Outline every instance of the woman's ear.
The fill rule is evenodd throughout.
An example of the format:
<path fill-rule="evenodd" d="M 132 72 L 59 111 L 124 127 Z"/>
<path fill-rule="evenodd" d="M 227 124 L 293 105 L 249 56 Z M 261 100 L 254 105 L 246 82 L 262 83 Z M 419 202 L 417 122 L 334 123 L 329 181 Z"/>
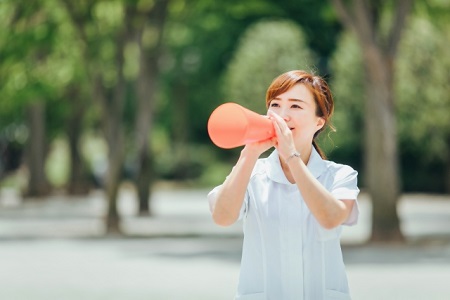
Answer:
<path fill-rule="evenodd" d="M 321 129 L 322 129 L 326 122 L 324 118 L 322 117 L 318 117 L 317 123 L 316 125 L 317 131 Z"/>

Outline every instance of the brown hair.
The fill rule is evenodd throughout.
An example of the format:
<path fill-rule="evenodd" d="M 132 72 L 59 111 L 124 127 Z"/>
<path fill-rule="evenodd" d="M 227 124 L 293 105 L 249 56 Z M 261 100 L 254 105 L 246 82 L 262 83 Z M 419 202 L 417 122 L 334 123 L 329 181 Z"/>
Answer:
<path fill-rule="evenodd" d="M 294 70 L 282 74 L 273 80 L 266 93 L 266 107 L 268 108 L 272 99 L 286 92 L 296 84 L 304 84 L 310 91 L 313 95 L 316 105 L 316 116 L 324 118 L 325 122 L 324 126 L 315 133 L 312 144 L 323 159 L 327 157 L 317 144 L 315 140 L 318 135 L 328 126 L 333 131 L 335 131 L 334 127 L 330 124 L 330 119 L 333 113 L 334 107 L 334 101 L 328 85 L 322 77 L 300 70 Z"/>

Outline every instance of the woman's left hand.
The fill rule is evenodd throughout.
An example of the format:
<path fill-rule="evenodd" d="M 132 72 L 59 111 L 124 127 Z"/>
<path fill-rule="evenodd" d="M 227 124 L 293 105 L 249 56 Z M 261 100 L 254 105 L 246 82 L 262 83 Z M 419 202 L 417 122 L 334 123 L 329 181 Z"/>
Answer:
<path fill-rule="evenodd" d="M 279 154 L 284 161 L 295 152 L 297 151 L 295 147 L 293 136 L 291 131 L 284 120 L 277 114 L 269 109 L 268 114 L 269 118 L 273 121 L 274 129 L 275 129 L 276 137 L 275 147 L 278 151 Z"/>

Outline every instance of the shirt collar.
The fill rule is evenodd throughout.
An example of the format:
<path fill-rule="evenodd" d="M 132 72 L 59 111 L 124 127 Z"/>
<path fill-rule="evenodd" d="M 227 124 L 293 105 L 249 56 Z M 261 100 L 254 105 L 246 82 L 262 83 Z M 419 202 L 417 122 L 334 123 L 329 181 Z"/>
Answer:
<path fill-rule="evenodd" d="M 268 168 L 267 173 L 269 178 L 274 181 L 280 183 L 287 184 L 291 184 L 287 179 L 283 172 L 279 158 L 278 151 L 275 149 L 270 155 L 267 159 L 268 161 Z M 325 171 L 326 167 L 325 161 L 321 158 L 319 154 L 313 146 L 310 157 L 307 166 L 308 168 L 315 178 L 317 178 Z"/>

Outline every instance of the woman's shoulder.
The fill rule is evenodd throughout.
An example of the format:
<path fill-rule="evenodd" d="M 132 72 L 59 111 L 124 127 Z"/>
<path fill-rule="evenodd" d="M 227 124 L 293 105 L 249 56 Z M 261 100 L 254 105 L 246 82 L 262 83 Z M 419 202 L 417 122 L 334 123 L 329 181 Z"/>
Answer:
<path fill-rule="evenodd" d="M 334 175 L 338 175 L 344 177 L 351 175 L 357 175 L 358 173 L 354 168 L 349 165 L 343 164 L 328 160 L 323 160 L 326 165 L 327 172 L 328 172 Z"/>

